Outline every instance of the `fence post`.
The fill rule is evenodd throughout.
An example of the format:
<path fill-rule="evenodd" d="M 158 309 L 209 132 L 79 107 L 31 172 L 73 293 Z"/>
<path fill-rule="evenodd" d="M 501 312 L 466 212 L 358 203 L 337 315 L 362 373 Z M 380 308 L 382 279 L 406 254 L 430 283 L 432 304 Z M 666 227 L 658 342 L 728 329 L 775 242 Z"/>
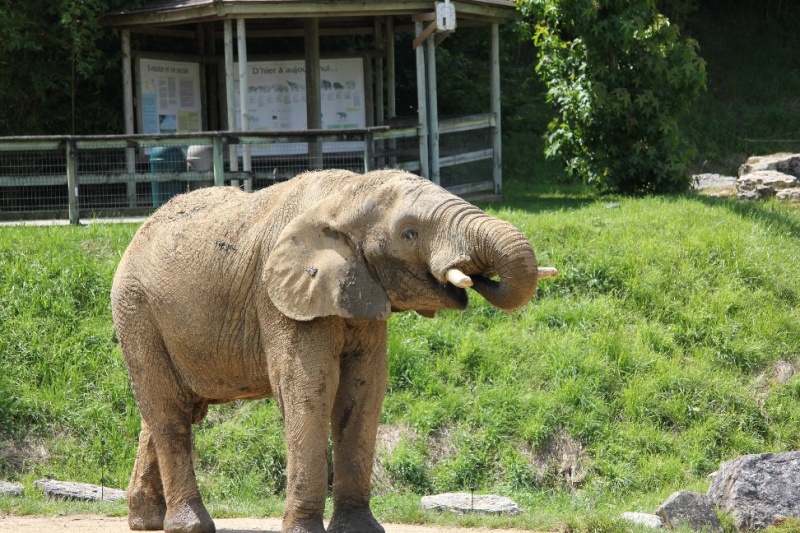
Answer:
<path fill-rule="evenodd" d="M 224 186 L 224 168 L 222 138 L 219 134 L 213 137 L 212 151 L 213 155 L 213 164 L 214 186 Z"/>
<path fill-rule="evenodd" d="M 375 141 L 373 133 L 370 131 L 366 131 L 364 138 L 364 172 L 366 173 L 372 170 L 374 165 L 374 159 L 375 149 L 374 145 Z"/>
<path fill-rule="evenodd" d="M 69 223 L 75 225 L 79 225 L 78 187 L 78 178 L 77 174 L 78 166 L 77 153 L 75 140 L 73 137 L 69 137 L 66 142 L 66 154 L 67 162 L 66 167 L 67 175 L 68 201 Z"/>

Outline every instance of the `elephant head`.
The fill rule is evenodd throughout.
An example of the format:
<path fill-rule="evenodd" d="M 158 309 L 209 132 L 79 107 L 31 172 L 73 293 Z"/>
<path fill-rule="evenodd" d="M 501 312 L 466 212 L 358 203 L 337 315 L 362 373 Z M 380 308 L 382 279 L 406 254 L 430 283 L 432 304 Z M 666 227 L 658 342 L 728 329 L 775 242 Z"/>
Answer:
<path fill-rule="evenodd" d="M 431 317 L 439 308 L 464 309 L 467 303 L 466 287 L 470 286 L 498 308 L 510 311 L 525 305 L 534 294 L 537 284 L 537 261 L 531 245 L 525 235 L 509 223 L 493 217 L 427 180 L 399 170 L 385 170 L 342 181 L 322 199 L 292 219 L 279 236 L 266 262 L 264 277 L 271 300 L 286 315 L 297 320 L 306 320 L 329 315 L 360 319 L 386 319 L 392 311 L 413 310 Z M 308 180 L 309 188 L 320 187 Z"/>

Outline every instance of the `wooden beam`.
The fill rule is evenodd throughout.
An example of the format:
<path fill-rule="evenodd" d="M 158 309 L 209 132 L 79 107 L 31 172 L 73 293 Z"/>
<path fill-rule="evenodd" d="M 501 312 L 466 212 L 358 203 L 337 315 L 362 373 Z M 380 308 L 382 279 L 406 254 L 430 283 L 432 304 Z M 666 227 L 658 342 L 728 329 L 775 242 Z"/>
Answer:
<path fill-rule="evenodd" d="M 417 22 L 427 22 L 436 20 L 436 12 L 430 12 L 428 13 L 416 14 L 412 15 L 412 21 Z"/>
<path fill-rule="evenodd" d="M 425 42 L 430 35 L 437 29 L 436 21 L 432 21 L 423 31 L 417 33 L 417 35 L 413 42 L 413 48 L 416 49 Z M 416 24 L 422 24 L 420 22 Z"/>

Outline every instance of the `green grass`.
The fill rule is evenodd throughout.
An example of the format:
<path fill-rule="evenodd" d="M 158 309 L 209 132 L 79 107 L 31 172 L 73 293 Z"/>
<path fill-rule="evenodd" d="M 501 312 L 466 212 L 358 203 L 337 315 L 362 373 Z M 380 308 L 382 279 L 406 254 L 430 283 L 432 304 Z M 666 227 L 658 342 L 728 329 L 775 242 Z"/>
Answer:
<path fill-rule="evenodd" d="M 513 315 L 497 311 L 475 294 L 466 313 L 443 312 L 433 321 L 414 314 L 395 314 L 390 323 L 389 390 L 381 422 L 403 434 L 384 455 L 373 508 L 381 520 L 585 531 L 623 531 L 614 520 L 622 511 L 652 512 L 672 491 L 684 488 L 705 491 L 708 475 L 723 461 L 745 453 L 797 449 L 800 439 L 800 379 L 778 382 L 774 371 L 777 361 L 800 366 L 800 265 L 800 211 L 777 203 L 747 204 L 689 196 L 632 199 L 595 197 L 580 188 L 533 187 L 511 182 L 505 192 L 514 201 L 486 208 L 517 225 L 532 239 L 541 264 L 558 267 L 560 277 L 542 282 L 534 302 Z M 41 476 L 98 483 L 103 473 L 108 486 L 126 487 L 135 452 L 139 418 L 111 326 L 108 294 L 115 265 L 136 228 L 131 225 L 95 225 L 88 227 L 0 228 L 0 478 L 22 481 L 27 490 L 25 499 L 0 498 L 0 511 L 27 514 L 78 512 L 124 513 L 124 506 L 50 503 L 37 495 L 32 483 Z M 197 430 L 198 478 L 213 516 L 280 515 L 285 453 L 279 414 L 272 401 L 217 405 Z M 526 511 L 518 518 L 451 517 L 421 513 L 419 494 L 470 489 L 512 496 Z"/>

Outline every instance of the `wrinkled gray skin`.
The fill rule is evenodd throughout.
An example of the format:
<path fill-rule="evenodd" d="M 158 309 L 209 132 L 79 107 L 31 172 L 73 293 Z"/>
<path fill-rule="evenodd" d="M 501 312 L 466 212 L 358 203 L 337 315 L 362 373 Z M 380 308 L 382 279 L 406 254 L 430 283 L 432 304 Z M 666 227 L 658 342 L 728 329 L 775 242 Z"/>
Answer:
<path fill-rule="evenodd" d="M 465 309 L 467 292 L 444 281 L 447 269 L 457 267 L 475 280 L 474 288 L 497 307 L 511 311 L 527 303 L 536 289 L 537 262 L 528 239 L 511 225 L 490 216 L 427 180 L 395 169 L 360 175 L 342 170 L 305 173 L 289 181 L 249 195 L 234 188 L 207 188 L 176 197 L 151 216 L 137 232 L 119 264 L 111 294 L 114 323 L 142 417 L 139 447 L 128 491 L 130 529 L 175 532 L 212 532 L 215 525 L 201 502 L 191 460 L 191 424 L 201 422 L 210 404 L 249 398 L 275 397 L 283 414 L 288 453 L 286 501 L 283 525 L 284 532 L 321 532 L 328 477 L 326 454 L 330 427 L 334 450 L 333 516 L 327 531 L 383 532 L 370 510 L 370 482 L 376 433 L 387 380 L 386 321 L 392 311 L 415 310 L 428 317 L 440 309 Z"/>

